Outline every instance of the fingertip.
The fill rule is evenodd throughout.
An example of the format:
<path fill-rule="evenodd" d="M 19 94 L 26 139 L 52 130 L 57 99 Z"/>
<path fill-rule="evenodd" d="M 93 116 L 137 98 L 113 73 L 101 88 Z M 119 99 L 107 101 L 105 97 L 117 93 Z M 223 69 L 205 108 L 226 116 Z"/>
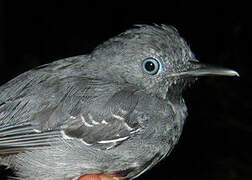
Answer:
<path fill-rule="evenodd" d="M 104 180 L 100 178 L 99 175 L 93 174 L 87 174 L 85 175 L 84 175 L 78 178 L 78 180 Z"/>
<path fill-rule="evenodd" d="M 85 175 L 84 175 L 78 178 L 78 180 L 118 180 L 121 178 L 115 175 L 101 174 L 87 174 Z"/>
<path fill-rule="evenodd" d="M 105 174 L 101 174 L 99 175 L 101 180 L 114 180 L 114 176 Z"/>

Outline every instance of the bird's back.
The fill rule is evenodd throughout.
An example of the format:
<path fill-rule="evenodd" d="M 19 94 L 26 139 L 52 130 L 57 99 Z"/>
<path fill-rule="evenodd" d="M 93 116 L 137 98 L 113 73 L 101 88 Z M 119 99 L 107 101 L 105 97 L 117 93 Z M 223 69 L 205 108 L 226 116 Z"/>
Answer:
<path fill-rule="evenodd" d="M 22 123 L 30 120 L 30 115 L 40 111 L 42 106 L 57 104 L 57 99 L 61 94 L 59 87 L 63 86 L 64 78 L 67 82 L 66 77 L 75 77 L 78 75 L 79 71 L 74 72 L 76 67 L 78 67 L 79 59 L 83 61 L 88 61 L 88 56 L 76 56 L 78 57 L 67 58 L 62 60 L 56 61 L 52 63 L 43 65 L 36 68 L 23 73 L 1 86 L 0 87 L 0 127 L 2 127 L 13 124 Z"/>

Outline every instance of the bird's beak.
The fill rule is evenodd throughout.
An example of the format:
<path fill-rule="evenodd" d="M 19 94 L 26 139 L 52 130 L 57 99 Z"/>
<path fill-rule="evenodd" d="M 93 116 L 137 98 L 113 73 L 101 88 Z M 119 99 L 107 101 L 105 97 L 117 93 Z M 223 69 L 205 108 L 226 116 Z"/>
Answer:
<path fill-rule="evenodd" d="M 177 73 L 175 73 L 179 76 L 200 77 L 198 76 L 238 76 L 239 78 L 239 73 L 233 70 L 226 68 L 219 67 L 205 64 L 200 63 L 196 60 L 192 61 L 190 61 L 190 65 L 191 65 L 189 69 L 185 71 Z"/>

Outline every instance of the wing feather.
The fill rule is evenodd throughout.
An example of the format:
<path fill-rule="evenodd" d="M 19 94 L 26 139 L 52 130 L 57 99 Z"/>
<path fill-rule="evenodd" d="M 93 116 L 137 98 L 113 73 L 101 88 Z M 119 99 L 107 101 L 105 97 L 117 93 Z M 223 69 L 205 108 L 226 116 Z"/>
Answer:
<path fill-rule="evenodd" d="M 14 153 L 26 149 L 30 149 L 39 148 L 39 147 L 52 145 L 52 144 L 57 142 L 61 135 L 59 131 L 52 131 L 40 132 L 35 129 L 30 125 L 26 124 L 21 124 L 23 125 L 12 125 L 0 129 L 0 155 Z"/>
<path fill-rule="evenodd" d="M 0 96 L 5 97 L 0 99 L 0 154 L 16 153 L 28 149 L 36 149 L 45 146 L 49 146 L 53 143 L 57 142 L 60 138 L 80 140 L 87 145 L 92 145 L 97 148 L 106 149 L 112 148 L 129 138 L 139 129 L 139 124 L 131 116 L 138 101 L 137 97 L 135 94 L 136 90 L 126 85 L 122 85 L 90 78 L 77 76 L 66 77 L 50 74 L 48 70 L 43 72 L 43 68 L 47 68 L 47 65 L 38 71 L 35 76 L 32 71 L 21 76 L 4 86 L 0 87 Z M 16 87 L 15 82 L 19 84 L 18 78 L 24 81 L 21 87 Z M 10 94 L 11 91 L 16 93 Z"/>

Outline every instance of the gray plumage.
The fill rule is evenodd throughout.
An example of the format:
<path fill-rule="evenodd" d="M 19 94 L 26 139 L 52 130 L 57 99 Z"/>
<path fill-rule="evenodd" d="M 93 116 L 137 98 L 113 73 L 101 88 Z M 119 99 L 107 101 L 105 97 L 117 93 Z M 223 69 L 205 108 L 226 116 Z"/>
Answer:
<path fill-rule="evenodd" d="M 181 134 L 185 119 L 187 115 L 187 110 L 181 94 L 184 87 L 196 80 L 197 76 L 210 75 L 238 75 L 235 71 L 203 65 L 196 60 L 188 45 L 180 36 L 174 27 L 162 25 L 139 25 L 99 45 L 91 54 L 67 58 L 43 65 L 22 74 L 0 87 L 0 153 L 3 163 L 15 169 L 19 178 L 55 180 L 68 179 L 74 179 L 84 174 L 99 173 L 107 173 L 111 174 L 118 173 L 127 178 L 133 179 L 154 165 L 163 158 L 167 156 L 177 142 Z"/>

